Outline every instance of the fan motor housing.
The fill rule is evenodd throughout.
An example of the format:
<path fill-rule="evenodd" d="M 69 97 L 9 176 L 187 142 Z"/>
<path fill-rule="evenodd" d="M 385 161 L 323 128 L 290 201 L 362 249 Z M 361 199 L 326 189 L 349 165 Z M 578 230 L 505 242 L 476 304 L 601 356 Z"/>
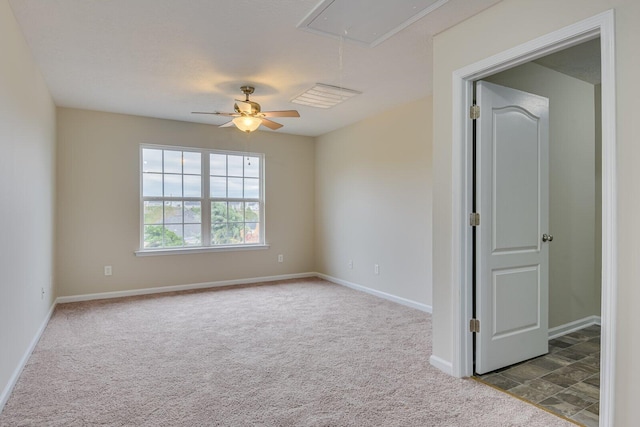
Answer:
<path fill-rule="evenodd" d="M 260 113 L 261 109 L 260 105 L 258 103 L 251 101 L 242 101 L 245 103 L 250 105 L 251 110 L 251 114 L 254 115 Z M 236 102 L 234 105 L 234 110 L 238 113 L 242 113 L 242 111 L 238 106 Z"/>

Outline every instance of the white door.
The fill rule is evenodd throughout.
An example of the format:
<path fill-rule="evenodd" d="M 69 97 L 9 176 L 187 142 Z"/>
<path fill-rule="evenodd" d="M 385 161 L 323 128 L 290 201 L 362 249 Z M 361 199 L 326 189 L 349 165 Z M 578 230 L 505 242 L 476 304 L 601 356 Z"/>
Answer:
<path fill-rule="evenodd" d="M 480 215 L 480 224 L 476 229 L 476 317 L 480 322 L 480 331 L 476 336 L 476 372 L 480 374 L 492 371 L 548 352 L 548 300 L 549 244 L 542 234 L 549 234 L 549 160 L 548 156 L 549 130 L 548 99 L 535 95 L 485 82 L 477 82 L 476 99 L 480 109 L 480 117 L 476 123 L 477 168 L 476 173 L 476 210 Z"/>

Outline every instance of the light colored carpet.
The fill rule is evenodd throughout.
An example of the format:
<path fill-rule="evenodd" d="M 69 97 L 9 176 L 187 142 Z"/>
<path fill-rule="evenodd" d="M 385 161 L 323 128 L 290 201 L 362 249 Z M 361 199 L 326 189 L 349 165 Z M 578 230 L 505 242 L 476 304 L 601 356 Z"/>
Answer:
<path fill-rule="evenodd" d="M 477 382 L 452 378 L 431 367 L 431 317 L 427 314 L 314 278 L 270 284 L 59 305 L 0 416 L 0 426 L 86 426 L 90 425 L 141 426 L 569 426 L 573 424 Z"/>

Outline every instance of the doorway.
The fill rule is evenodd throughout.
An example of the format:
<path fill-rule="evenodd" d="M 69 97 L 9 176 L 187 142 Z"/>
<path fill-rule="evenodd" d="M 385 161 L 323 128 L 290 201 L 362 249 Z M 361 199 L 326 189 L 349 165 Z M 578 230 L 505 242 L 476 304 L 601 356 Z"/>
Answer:
<path fill-rule="evenodd" d="M 613 394 L 615 335 L 614 311 L 615 307 L 616 274 L 615 270 L 616 258 L 616 213 L 615 117 L 614 31 L 613 12 L 609 11 L 494 56 L 456 71 L 453 75 L 454 93 L 454 121 L 453 174 L 455 195 L 454 200 L 454 232 L 457 237 L 454 241 L 455 275 L 458 279 L 459 291 L 455 296 L 453 309 L 457 312 L 454 342 L 453 374 L 460 377 L 473 375 L 473 338 L 468 326 L 473 312 L 472 295 L 472 238 L 468 221 L 471 203 L 472 178 L 467 168 L 472 162 L 470 146 L 471 131 L 467 119 L 473 93 L 473 82 L 544 56 L 599 37 L 601 41 L 602 87 L 602 274 L 601 315 L 602 321 L 600 403 L 600 426 L 611 426 L 613 419 Z"/>

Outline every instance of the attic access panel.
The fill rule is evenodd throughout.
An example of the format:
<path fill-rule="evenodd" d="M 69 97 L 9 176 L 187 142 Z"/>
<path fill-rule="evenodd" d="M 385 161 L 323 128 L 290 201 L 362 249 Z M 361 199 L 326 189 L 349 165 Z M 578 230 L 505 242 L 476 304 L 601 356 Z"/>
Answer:
<path fill-rule="evenodd" d="M 336 38 L 342 37 L 347 40 L 374 47 L 403 29 L 445 4 L 449 0 L 403 0 L 399 1 L 379 0 L 323 0 L 313 10 L 297 27 L 310 32 Z"/>

